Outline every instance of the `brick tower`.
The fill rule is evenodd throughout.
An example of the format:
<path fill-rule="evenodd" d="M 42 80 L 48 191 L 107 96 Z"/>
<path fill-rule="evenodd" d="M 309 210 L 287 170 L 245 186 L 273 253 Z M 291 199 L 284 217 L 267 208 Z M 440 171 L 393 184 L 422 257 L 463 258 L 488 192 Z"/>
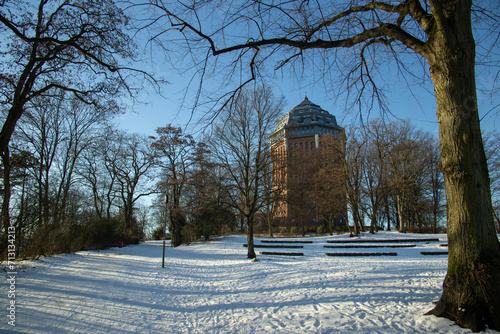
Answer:
<path fill-rule="evenodd" d="M 275 131 L 269 136 L 273 169 L 274 211 L 274 227 L 288 227 L 296 226 L 301 232 L 315 231 L 319 225 L 325 225 L 326 228 L 346 224 L 347 210 L 342 162 L 344 157 L 343 150 L 345 139 L 344 129 L 337 124 L 335 116 L 305 98 L 301 103 L 293 108 L 278 121 Z"/>

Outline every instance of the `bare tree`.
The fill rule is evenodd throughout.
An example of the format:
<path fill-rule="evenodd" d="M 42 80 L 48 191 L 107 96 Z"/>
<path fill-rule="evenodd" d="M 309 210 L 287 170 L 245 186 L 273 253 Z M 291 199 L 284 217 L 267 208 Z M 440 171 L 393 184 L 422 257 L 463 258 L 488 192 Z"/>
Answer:
<path fill-rule="evenodd" d="M 286 200 L 287 193 L 286 178 L 286 160 L 287 158 L 283 152 L 279 150 L 276 150 L 271 147 L 271 157 L 272 165 L 267 166 L 268 170 L 264 174 L 263 181 L 264 179 L 264 186 L 263 191 L 265 200 L 264 201 L 263 211 L 267 224 L 269 237 L 273 237 L 276 220 L 276 214 L 280 207 Z"/>
<path fill-rule="evenodd" d="M 219 68 L 221 62 L 227 61 L 233 74 L 237 74 L 238 64 L 245 63 L 249 65 L 250 81 L 265 71 L 263 64 L 267 61 L 279 60 L 275 68 L 282 68 L 298 59 L 307 62 L 306 54 L 319 55 L 325 60 L 323 68 L 326 74 L 333 67 L 352 69 L 347 71 L 344 82 L 356 100 L 366 94 L 383 105 L 382 94 L 374 79 L 380 66 L 379 60 L 386 61 L 375 51 L 380 48 L 391 51 L 387 55 L 395 60 L 398 71 L 419 76 L 424 75 L 432 80 L 436 98 L 440 138 L 441 166 L 444 175 L 448 210 L 449 265 L 441 299 L 430 313 L 449 318 L 464 327 L 481 330 L 487 325 L 491 328 L 500 328 L 500 287 L 496 282 L 500 281 L 500 247 L 493 220 L 487 163 L 480 129 L 475 78 L 476 45 L 473 34 L 473 5 L 471 0 L 407 0 L 399 2 L 381 1 L 366 2 L 362 1 L 331 2 L 293 1 L 278 2 L 244 1 L 235 6 L 233 2 L 204 1 L 192 3 L 188 6 L 180 2 L 155 0 L 151 2 L 162 10 L 170 26 L 166 29 L 178 29 L 186 39 L 193 55 L 203 57 L 198 63 L 204 68 L 210 63 Z M 480 11 L 482 28 L 498 27 L 498 3 L 490 2 L 488 8 Z M 343 56 L 341 49 L 355 48 L 359 57 Z M 415 59 L 423 66 L 408 66 Z M 419 72 L 426 62 L 429 70 Z M 220 22 L 210 21 L 210 17 L 220 18 Z M 229 31 L 243 31 L 237 36 Z"/>
<path fill-rule="evenodd" d="M 227 170 L 231 183 L 231 188 L 226 190 L 235 195 L 232 199 L 232 205 L 245 220 L 247 231 L 248 258 L 257 258 L 254 249 L 253 232 L 255 215 L 264 203 L 265 196 L 263 196 L 264 182 L 264 175 L 269 172 L 268 166 L 271 164 L 269 146 L 267 137 L 275 126 L 277 118 L 283 108 L 283 98 L 276 100 L 268 87 L 263 86 L 251 91 L 245 91 L 240 94 L 232 107 L 223 110 L 223 119 L 216 125 L 213 135 L 211 150 L 223 168 Z"/>
<path fill-rule="evenodd" d="M 153 167 L 153 155 L 148 138 L 144 136 L 136 134 L 127 134 L 120 131 L 116 131 L 115 135 L 110 137 L 114 144 L 110 146 L 110 151 L 106 153 L 117 158 L 109 162 L 110 171 L 116 176 L 117 193 L 120 200 L 120 206 L 124 216 L 125 228 L 130 229 L 134 228 L 133 224 L 135 204 L 140 198 L 148 196 L 157 192 L 156 187 L 152 182 L 150 172 Z"/>
<path fill-rule="evenodd" d="M 84 153 L 82 157 L 82 161 L 78 169 L 78 172 L 83 181 L 83 184 L 89 189 L 90 195 L 89 203 L 93 208 L 94 214 L 100 219 L 105 218 L 109 220 L 111 217 L 111 212 L 112 208 L 115 203 L 116 196 L 115 187 L 117 175 L 112 172 L 112 166 L 117 157 L 109 153 L 113 151 L 108 149 L 113 143 L 106 139 L 111 132 L 104 129 L 104 132 L 108 134 L 99 140 L 96 140 Z"/>
<path fill-rule="evenodd" d="M 388 196 L 388 188 L 387 184 L 388 170 L 387 162 L 388 144 L 385 128 L 382 121 L 379 119 L 371 121 L 366 129 L 365 136 L 367 136 L 368 142 L 365 152 L 364 169 L 364 187 L 366 195 L 369 201 L 368 207 L 365 211 L 370 219 L 370 234 L 378 231 L 378 219 L 384 199 Z"/>
<path fill-rule="evenodd" d="M 418 226 L 420 232 L 424 226 L 432 225 L 434 230 L 436 229 L 437 221 L 442 211 L 442 175 L 437 164 L 439 153 L 435 142 L 429 134 L 418 130 L 407 120 L 396 121 L 387 123 L 380 119 L 376 119 L 369 123 L 365 129 L 366 142 L 363 162 L 364 166 L 363 190 L 367 200 L 364 210 L 371 219 L 371 233 L 377 226 L 377 217 L 381 214 L 383 203 L 388 202 L 390 197 L 394 198 L 396 215 L 399 223 L 399 230 L 405 232 L 408 228 Z"/>
<path fill-rule="evenodd" d="M 358 127 L 352 127 L 347 129 L 346 134 L 346 142 L 343 153 L 344 159 L 342 164 L 347 194 L 347 202 L 350 207 L 353 218 L 353 234 L 358 235 L 360 230 L 364 232 L 364 224 L 362 220 L 363 200 L 363 186 L 362 181 L 364 165 L 363 166 L 366 142 L 366 138 L 362 133 Z"/>
<path fill-rule="evenodd" d="M 170 231 L 172 238 L 172 245 L 177 248 L 182 242 L 182 230 L 185 224 L 185 217 L 181 207 L 181 201 L 190 176 L 190 167 L 196 163 L 196 143 L 192 136 L 188 134 L 184 134 L 182 129 L 169 124 L 165 127 L 161 127 L 156 130 L 158 137 L 152 137 L 154 141 L 151 146 L 155 152 L 155 161 L 163 170 L 162 174 L 163 178 L 160 185 L 164 193 L 169 195 L 169 205 Z"/>
<path fill-rule="evenodd" d="M 429 176 L 428 180 L 431 191 L 431 199 L 432 221 L 432 229 L 434 233 L 437 233 L 437 227 L 438 221 L 440 221 L 445 214 L 444 195 L 444 182 L 442 173 L 439 167 L 439 159 L 440 155 L 439 151 L 438 142 L 433 138 L 430 142 L 428 147 L 429 169 Z"/>
<path fill-rule="evenodd" d="M 98 137 L 90 143 L 88 148 L 84 153 L 78 168 L 78 172 L 83 184 L 89 191 L 89 202 L 93 209 L 94 213 L 100 220 L 105 219 L 110 220 L 113 215 L 117 213 L 119 195 L 118 186 L 118 175 L 116 171 L 115 166 L 119 165 L 125 161 L 120 154 L 121 146 L 126 144 L 123 143 L 125 133 L 119 133 L 108 125 L 104 125 L 103 127 L 97 130 Z"/>
<path fill-rule="evenodd" d="M 396 201 L 396 207 L 399 225 L 399 232 L 405 232 L 410 226 L 410 202 L 414 193 L 412 193 L 418 186 L 422 185 L 422 177 L 429 174 L 429 162 L 428 155 L 429 139 L 428 135 L 414 128 L 408 120 L 386 124 L 385 129 L 388 141 L 387 152 L 388 182 Z"/>

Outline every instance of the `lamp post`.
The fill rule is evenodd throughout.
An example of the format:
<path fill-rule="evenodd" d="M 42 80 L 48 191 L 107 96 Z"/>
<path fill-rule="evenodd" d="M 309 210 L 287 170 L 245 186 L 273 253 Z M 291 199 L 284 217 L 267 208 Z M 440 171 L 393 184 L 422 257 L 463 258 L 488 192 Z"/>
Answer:
<path fill-rule="evenodd" d="M 165 213 L 166 213 L 163 231 L 163 249 L 162 264 L 162 268 L 166 267 L 165 266 L 165 248 L 166 232 L 166 228 L 168 216 L 168 194 L 166 194 L 165 197 Z"/>

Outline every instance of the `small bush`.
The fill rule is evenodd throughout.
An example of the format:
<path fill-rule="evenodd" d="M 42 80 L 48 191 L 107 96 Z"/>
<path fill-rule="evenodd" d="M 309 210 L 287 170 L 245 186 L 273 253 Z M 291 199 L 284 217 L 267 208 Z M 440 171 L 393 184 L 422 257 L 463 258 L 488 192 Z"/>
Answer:
<path fill-rule="evenodd" d="M 152 239 L 155 240 L 163 240 L 164 229 L 163 226 L 161 226 L 159 227 L 153 231 L 152 235 Z"/>
<path fill-rule="evenodd" d="M 334 228 L 334 232 L 338 235 L 340 235 L 346 233 L 348 229 L 347 230 L 347 226 L 343 225 L 345 226 L 335 226 Z"/>
<path fill-rule="evenodd" d="M 192 242 L 196 240 L 198 237 L 197 231 L 196 231 L 195 227 L 190 224 L 187 224 L 182 227 L 181 232 L 183 242 L 187 244 L 188 245 Z"/>
<path fill-rule="evenodd" d="M 234 227 L 236 222 L 234 214 L 230 209 L 220 205 L 212 203 L 209 203 L 195 210 L 194 216 L 191 222 L 193 229 L 197 232 L 197 236 L 203 236 L 205 240 L 209 240 L 211 236 L 219 235 L 225 226 L 230 228 Z"/>
<path fill-rule="evenodd" d="M 317 234 L 321 235 L 324 234 L 326 229 L 324 225 L 319 225 L 317 228 Z"/>

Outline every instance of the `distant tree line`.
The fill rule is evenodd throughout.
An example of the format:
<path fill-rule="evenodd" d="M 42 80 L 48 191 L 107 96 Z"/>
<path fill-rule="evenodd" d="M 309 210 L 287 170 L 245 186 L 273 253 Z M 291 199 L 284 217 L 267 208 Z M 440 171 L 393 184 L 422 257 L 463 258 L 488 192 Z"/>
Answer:
<path fill-rule="evenodd" d="M 115 245 L 120 241 L 127 243 L 136 243 L 144 238 L 144 227 L 146 219 L 137 203 L 140 198 L 156 191 L 152 179 L 153 162 L 148 137 L 116 130 L 109 126 L 108 121 L 112 114 L 107 110 L 96 109 L 60 91 L 57 96 L 37 98 L 20 121 L 11 141 L 10 192 L 10 225 L 16 228 L 17 251 L 23 256 L 33 256 Z M 2 195 L 5 203 L 6 189 L 2 186 Z M 6 173 L 4 164 L 1 173 Z"/>
<path fill-rule="evenodd" d="M 234 231 L 248 232 L 251 241 L 255 232 L 272 234 L 279 232 L 272 213 L 283 189 L 272 184 L 271 154 L 267 137 L 272 131 L 283 109 L 283 98 L 275 98 L 269 87 L 262 86 L 252 91 L 244 90 L 234 104 L 224 109 L 222 117 L 212 124 L 212 130 L 196 140 L 181 128 L 170 124 L 157 129 L 154 137 L 127 133 L 114 129 L 108 124 L 117 112 L 90 106 L 64 92 L 35 99 L 21 120 L 11 142 L 10 187 L 10 225 L 16 228 L 17 249 L 20 256 L 33 256 L 115 245 L 120 241 L 134 244 L 144 239 L 150 229 L 156 227 L 156 237 L 163 238 L 163 224 L 167 222 L 173 246 Z M 335 168 L 320 167 L 310 180 L 324 208 L 335 202 L 335 196 L 346 196 L 349 209 L 349 224 L 352 233 L 396 228 L 402 232 L 435 232 L 446 227 L 443 180 L 438 163 L 439 153 L 436 139 L 430 134 L 419 130 L 407 120 L 386 122 L 376 119 L 363 126 L 347 127 L 344 145 L 330 144 L 336 150 L 341 150 L 346 159 L 338 161 L 338 152 L 325 150 L 324 165 Z M 500 167 L 498 155 L 499 135 L 495 133 L 486 136 L 491 173 L 493 198 L 497 220 L 500 212 L 498 188 Z M 149 210 L 139 199 L 152 195 L 154 199 Z M 340 173 L 346 181 L 344 185 L 337 185 Z M 166 193 L 169 198 L 167 209 L 164 200 Z M 329 138 L 324 138 L 324 144 L 329 145 Z M 6 197 L 5 186 L 1 196 Z"/>
<path fill-rule="evenodd" d="M 354 234 L 365 230 L 365 223 L 369 223 L 369 231 L 373 232 L 379 229 L 388 229 L 396 228 L 401 232 L 437 232 L 439 226 L 445 227 L 445 213 L 444 182 L 438 165 L 439 157 L 438 141 L 429 133 L 419 130 L 407 120 L 387 122 L 375 119 L 363 127 L 352 127 L 347 130 L 344 171 L 346 176 L 348 205 L 352 214 L 352 224 Z"/>

